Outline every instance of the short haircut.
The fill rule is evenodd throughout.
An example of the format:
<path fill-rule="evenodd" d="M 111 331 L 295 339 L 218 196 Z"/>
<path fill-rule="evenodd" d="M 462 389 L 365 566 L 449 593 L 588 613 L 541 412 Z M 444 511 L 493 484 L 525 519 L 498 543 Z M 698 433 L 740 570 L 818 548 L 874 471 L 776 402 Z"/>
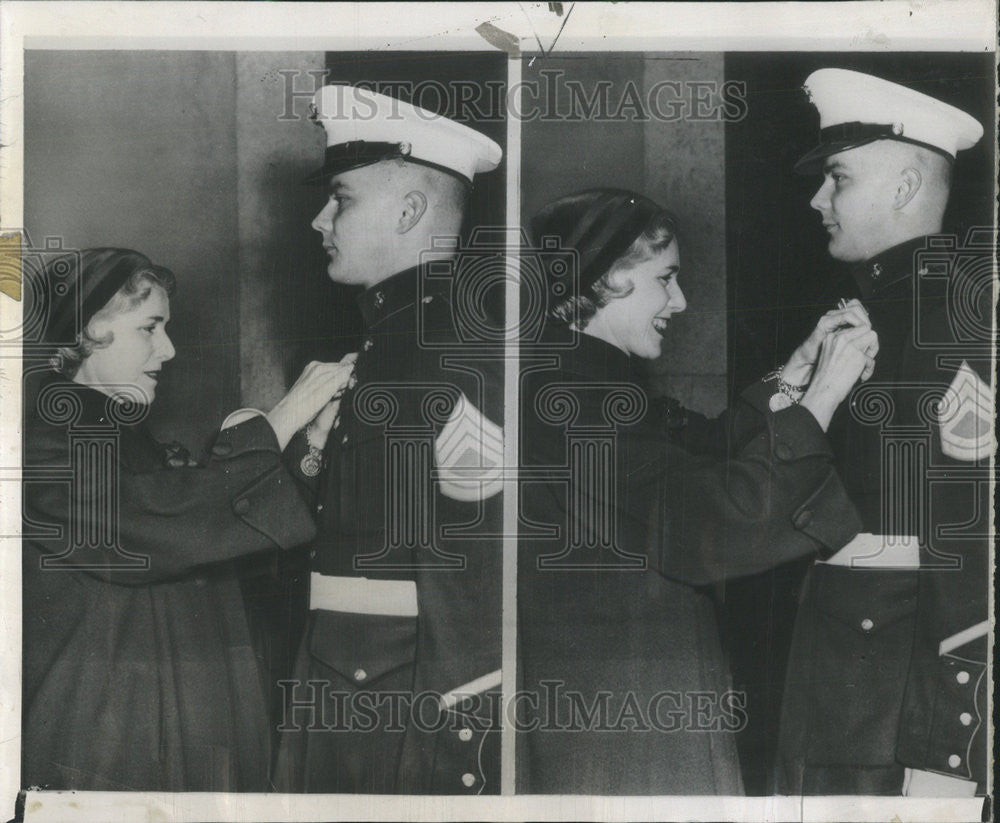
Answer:
<path fill-rule="evenodd" d="M 59 347 L 55 355 L 50 360 L 50 364 L 57 372 L 70 379 L 74 378 L 83 363 L 96 349 L 109 347 L 113 340 L 113 334 L 109 333 L 101 338 L 94 337 L 90 330 L 94 323 L 131 310 L 147 299 L 153 288 L 157 286 L 164 289 L 168 296 L 173 294 L 176 283 L 174 274 L 165 267 L 151 265 L 138 267 L 106 304 L 93 315 L 77 336 L 75 345 Z"/>

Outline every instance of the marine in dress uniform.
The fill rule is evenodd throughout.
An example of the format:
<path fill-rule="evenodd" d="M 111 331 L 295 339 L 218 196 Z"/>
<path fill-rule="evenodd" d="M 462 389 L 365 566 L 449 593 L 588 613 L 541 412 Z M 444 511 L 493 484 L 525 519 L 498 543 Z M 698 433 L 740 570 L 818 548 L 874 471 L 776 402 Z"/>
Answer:
<path fill-rule="evenodd" d="M 803 405 L 773 403 L 773 384 L 761 382 L 748 389 L 732 412 L 715 421 L 647 397 L 633 356 L 609 342 L 553 318 L 540 341 L 521 349 L 521 524 L 518 567 L 518 633 L 520 676 L 518 772 L 521 792 L 563 794 L 742 794 L 735 737 L 752 708 L 733 690 L 719 637 L 711 586 L 717 582 L 754 573 L 797 557 L 830 556 L 855 535 L 859 525 L 832 465 L 832 452 L 818 420 Z M 580 208 L 551 208 L 534 221 L 536 241 L 554 237 L 577 258 L 583 295 L 626 252 L 661 208 L 637 194 L 599 190 Z M 554 295 L 565 278 L 564 260 L 553 251 L 542 258 Z"/>
<path fill-rule="evenodd" d="M 813 201 L 831 231 L 830 254 L 848 264 L 881 345 L 873 376 L 837 414 L 830 427 L 839 473 L 864 525 L 860 535 L 827 563 L 817 563 L 805 580 L 788 667 L 781 723 L 777 788 L 781 793 L 840 794 L 975 795 L 986 790 L 989 718 L 986 712 L 990 527 L 989 460 L 994 450 L 992 372 L 992 235 L 957 238 L 939 235 L 951 159 L 981 138 L 982 126 L 962 111 L 898 85 L 856 72 L 828 69 L 811 74 L 805 86 L 820 113 L 821 144 L 800 161 L 800 170 L 823 166 L 827 179 Z M 892 220 L 860 199 L 847 206 L 850 186 L 872 185 L 871 160 L 896 175 L 888 184 L 895 211 Z M 934 186 L 935 164 L 946 172 L 926 199 L 912 185 Z M 861 211 L 870 226 L 862 231 L 850 227 Z M 910 237 L 900 236 L 899 225 L 914 227 Z"/>
<path fill-rule="evenodd" d="M 474 794 L 499 792 L 500 581 L 501 563 L 502 357 L 480 335 L 469 335 L 456 303 L 459 261 L 449 252 L 422 260 L 416 252 L 401 270 L 379 272 L 374 249 L 367 270 L 349 272 L 336 255 L 349 256 L 352 239 L 343 230 L 354 204 L 379 195 L 380 171 L 428 174 L 447 191 L 469 189 L 475 174 L 497 167 L 501 147 L 472 129 L 383 95 L 344 86 L 328 86 L 318 92 L 313 105 L 329 140 L 325 164 L 315 179 L 330 186 L 335 198 L 345 186 L 352 201 L 334 201 L 314 224 L 332 247 L 330 277 L 367 286 L 357 299 L 366 329 L 355 367 L 355 385 L 342 399 L 338 421 L 321 455 L 302 436 L 293 441 L 285 455 L 315 507 L 319 534 L 311 546 L 310 619 L 292 683 L 284 685 L 290 703 L 281 733 L 277 786 L 292 791 Z M 369 222 L 352 230 L 371 233 L 381 245 L 380 224 Z M 462 197 L 445 205 L 461 218 Z"/>

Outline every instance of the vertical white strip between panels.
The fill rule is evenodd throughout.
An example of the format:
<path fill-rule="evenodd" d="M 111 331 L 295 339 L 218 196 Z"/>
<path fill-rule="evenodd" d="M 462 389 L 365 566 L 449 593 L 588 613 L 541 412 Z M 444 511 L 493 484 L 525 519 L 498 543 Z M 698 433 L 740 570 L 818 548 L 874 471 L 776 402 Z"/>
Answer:
<path fill-rule="evenodd" d="M 515 758 L 516 740 L 508 710 L 516 689 L 517 603 L 518 445 L 518 383 L 519 361 L 518 355 L 520 302 L 519 256 L 521 134 L 520 110 L 521 58 L 517 56 L 508 60 L 506 120 L 507 124 L 506 231 L 507 278 L 505 288 L 505 308 L 504 327 L 508 330 L 505 337 L 504 380 L 504 464 L 502 610 L 502 681 L 501 794 L 512 795 L 515 791 Z"/>

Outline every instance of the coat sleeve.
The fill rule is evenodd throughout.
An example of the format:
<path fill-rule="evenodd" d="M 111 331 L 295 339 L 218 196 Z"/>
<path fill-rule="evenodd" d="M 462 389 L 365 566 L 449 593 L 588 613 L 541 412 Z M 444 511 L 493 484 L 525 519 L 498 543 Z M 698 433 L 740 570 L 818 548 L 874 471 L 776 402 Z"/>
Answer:
<path fill-rule="evenodd" d="M 769 388 L 759 383 L 747 390 L 730 416 L 731 440 L 739 444 L 728 459 L 696 454 L 668 445 L 650 517 L 647 550 L 653 564 L 666 576 L 698 586 L 753 574 L 796 558 L 817 554 L 826 558 L 855 536 L 862 524 L 835 471 L 829 443 L 814 417 L 798 405 L 774 413 L 768 408 Z M 750 418 L 756 419 L 757 434 L 748 435 Z"/>
<path fill-rule="evenodd" d="M 54 471 L 48 480 L 43 473 L 25 484 L 26 539 L 34 528 L 32 542 L 42 550 L 41 562 L 45 568 L 74 568 L 122 585 L 140 585 L 168 579 L 207 564 L 224 561 L 269 548 L 289 548 L 309 540 L 316 531 L 306 505 L 281 462 L 281 455 L 272 430 L 264 418 L 258 417 L 223 430 L 216 439 L 207 465 L 137 473 L 118 455 L 114 481 L 97 482 L 73 481 L 70 450 L 65 430 L 52 426 L 28 439 L 26 450 L 32 465 Z M 107 536 L 99 541 L 78 538 L 89 533 Z"/>

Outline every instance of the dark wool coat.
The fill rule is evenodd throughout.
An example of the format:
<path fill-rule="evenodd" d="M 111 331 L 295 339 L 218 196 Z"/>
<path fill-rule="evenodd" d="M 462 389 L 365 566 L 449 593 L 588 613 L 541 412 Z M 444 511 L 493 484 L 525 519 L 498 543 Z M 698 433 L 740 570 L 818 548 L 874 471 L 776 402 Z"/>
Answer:
<path fill-rule="evenodd" d="M 857 532 L 857 520 L 830 463 L 832 456 L 823 432 L 807 409 L 796 406 L 774 413 L 767 409 L 771 391 L 765 383 L 749 388 L 734 414 L 714 422 L 647 398 L 626 354 L 596 338 L 576 334 L 562 340 L 569 348 L 538 348 L 521 354 L 521 535 L 518 568 L 518 637 L 521 666 L 521 791 L 540 793 L 619 794 L 740 794 L 742 789 L 734 737 L 754 708 L 731 689 L 709 587 L 719 581 L 754 573 L 793 558 L 836 550 Z"/>
<path fill-rule="evenodd" d="M 269 763 L 266 705 L 236 571 L 229 561 L 259 550 L 290 547 L 308 540 L 315 531 L 309 513 L 282 464 L 273 431 L 262 417 L 222 431 L 204 468 L 156 442 L 140 418 L 141 410 L 122 407 L 98 391 L 61 379 L 48 381 L 27 413 L 24 447 L 23 632 L 23 786 L 81 790 L 264 791 Z"/>

